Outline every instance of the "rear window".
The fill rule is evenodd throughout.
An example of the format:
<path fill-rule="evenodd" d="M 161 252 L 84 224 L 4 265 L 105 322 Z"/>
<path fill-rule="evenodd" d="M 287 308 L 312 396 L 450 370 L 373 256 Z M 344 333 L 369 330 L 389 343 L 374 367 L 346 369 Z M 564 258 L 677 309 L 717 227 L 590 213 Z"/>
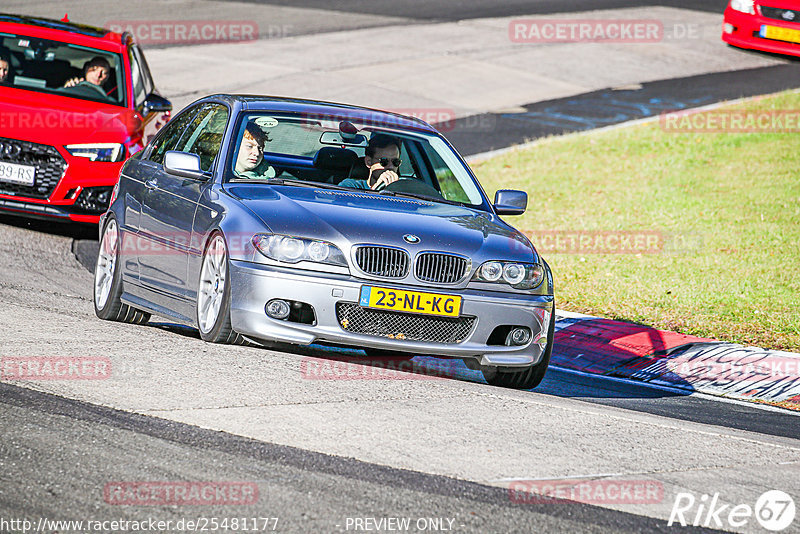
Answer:
<path fill-rule="evenodd" d="M 0 37 L 0 59 L 9 62 L 9 74 L 4 84 L 23 89 L 50 93 L 93 101 L 125 106 L 124 76 L 122 59 L 119 54 L 57 41 L 33 37 L 2 33 Z"/>

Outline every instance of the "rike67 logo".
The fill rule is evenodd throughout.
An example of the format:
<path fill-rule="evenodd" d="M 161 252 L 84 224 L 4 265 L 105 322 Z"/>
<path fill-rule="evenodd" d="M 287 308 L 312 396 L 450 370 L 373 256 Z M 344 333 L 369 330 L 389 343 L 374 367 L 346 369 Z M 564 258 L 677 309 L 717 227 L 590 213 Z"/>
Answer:
<path fill-rule="evenodd" d="M 698 499 L 691 493 L 682 492 L 677 494 L 671 512 L 668 522 L 668 526 L 674 525 L 719 528 L 741 528 L 747 526 L 754 517 L 763 528 L 773 532 L 778 532 L 785 529 L 793 523 L 796 511 L 794 501 L 791 496 L 781 490 L 771 490 L 762 494 L 756 501 L 754 507 L 747 503 L 735 504 L 724 504 L 720 501 L 719 493 L 715 493 L 711 496 L 704 494 Z"/>

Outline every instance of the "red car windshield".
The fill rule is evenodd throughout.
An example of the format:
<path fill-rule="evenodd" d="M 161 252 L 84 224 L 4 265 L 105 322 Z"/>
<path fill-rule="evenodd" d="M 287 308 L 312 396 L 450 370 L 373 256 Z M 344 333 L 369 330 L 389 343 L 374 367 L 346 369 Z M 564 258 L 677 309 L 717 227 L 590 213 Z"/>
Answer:
<path fill-rule="evenodd" d="M 18 88 L 56 94 L 122 106 L 126 105 L 123 78 L 122 57 L 118 54 L 62 42 L 27 36 L 0 33 L 0 67 L 4 61 L 8 63 L 8 73 L 6 78 L 0 82 Z"/>

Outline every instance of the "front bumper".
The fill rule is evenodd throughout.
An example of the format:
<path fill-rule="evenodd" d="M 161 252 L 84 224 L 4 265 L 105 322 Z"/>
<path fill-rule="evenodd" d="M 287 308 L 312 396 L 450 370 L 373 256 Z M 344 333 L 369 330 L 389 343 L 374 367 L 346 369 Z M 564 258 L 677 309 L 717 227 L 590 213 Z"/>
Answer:
<path fill-rule="evenodd" d="M 73 156 L 61 146 L 50 145 L 9 137 L 1 137 L 0 141 L 10 152 L 0 157 L 2 162 L 36 167 L 34 185 L 23 185 L 0 180 L 0 210 L 24 216 L 47 219 L 58 219 L 86 223 L 97 223 L 101 214 L 107 209 L 112 188 L 116 184 L 123 162 L 92 162 L 88 158 Z"/>
<path fill-rule="evenodd" d="M 798 30 L 800 27 L 799 23 L 789 23 L 759 15 L 752 15 L 733 10 L 729 7 L 725 12 L 722 39 L 729 44 L 740 48 L 758 50 L 767 52 L 787 55 L 800 56 L 800 44 L 770 39 L 762 38 L 759 34 L 762 25 L 781 27 Z"/>
<path fill-rule="evenodd" d="M 304 345 L 320 342 L 363 348 L 374 348 L 434 356 L 475 359 L 480 365 L 495 366 L 523 367 L 541 362 L 546 346 L 550 313 L 554 312 L 552 296 L 505 293 L 489 293 L 472 290 L 452 291 L 357 280 L 349 276 L 295 270 L 244 261 L 230 260 L 231 299 L 231 319 L 233 329 L 246 336 L 257 339 Z M 459 294 L 463 299 L 461 316 L 475 316 L 474 326 L 464 340 L 458 343 L 442 343 L 396 339 L 375 335 L 358 334 L 344 329 L 337 318 L 336 303 L 358 303 L 361 285 L 377 285 L 412 290 Z M 308 324 L 272 319 L 265 312 L 265 303 L 276 298 L 303 302 L 313 306 L 317 324 Z M 523 346 L 487 345 L 494 328 L 501 325 L 528 326 L 532 331 L 531 341 Z"/>

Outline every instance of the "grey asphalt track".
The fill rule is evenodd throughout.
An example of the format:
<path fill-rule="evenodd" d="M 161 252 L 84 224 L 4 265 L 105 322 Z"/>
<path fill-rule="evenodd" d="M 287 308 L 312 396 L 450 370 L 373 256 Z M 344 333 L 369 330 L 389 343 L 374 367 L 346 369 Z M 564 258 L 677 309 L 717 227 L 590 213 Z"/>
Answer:
<path fill-rule="evenodd" d="M 0 450 L 4 482 L 0 490 L 0 518 L 47 518 L 51 520 L 143 520 L 151 516 L 163 520 L 201 517 L 278 517 L 278 532 L 294 533 L 347 531 L 347 517 L 410 517 L 451 519 L 454 532 L 577 532 L 669 532 L 664 521 L 575 502 L 514 503 L 507 490 L 446 477 L 388 467 L 249 439 L 155 418 L 110 409 L 0 383 L 0 425 L 4 430 Z M 112 481 L 179 480 L 255 482 L 259 487 L 257 503 L 244 506 L 119 506 L 104 501 L 103 487 Z"/>
<path fill-rule="evenodd" d="M 453 21 L 477 18 L 514 16 L 520 15 L 565 13 L 648 6 L 664 6 L 716 13 L 722 13 L 727 3 L 723 0 L 664 0 L 652 1 L 626 0 L 443 0 L 436 1 L 420 0 L 408 0 L 401 2 L 390 0 L 340 0 L 332 2 L 325 0 L 243 0 L 260 6 L 287 6 L 320 9 L 350 13 L 357 13 L 406 18 L 419 21 Z M 242 0 L 224 0 L 240 2 Z"/>
<path fill-rule="evenodd" d="M 641 84 L 640 88 L 607 89 L 570 97 L 529 104 L 517 112 L 486 113 L 458 119 L 438 126 L 458 151 L 467 156 L 503 148 L 548 136 L 589 130 L 685 109 L 695 108 L 723 101 L 777 92 L 800 87 L 800 61 L 789 64 L 663 80 Z"/>

